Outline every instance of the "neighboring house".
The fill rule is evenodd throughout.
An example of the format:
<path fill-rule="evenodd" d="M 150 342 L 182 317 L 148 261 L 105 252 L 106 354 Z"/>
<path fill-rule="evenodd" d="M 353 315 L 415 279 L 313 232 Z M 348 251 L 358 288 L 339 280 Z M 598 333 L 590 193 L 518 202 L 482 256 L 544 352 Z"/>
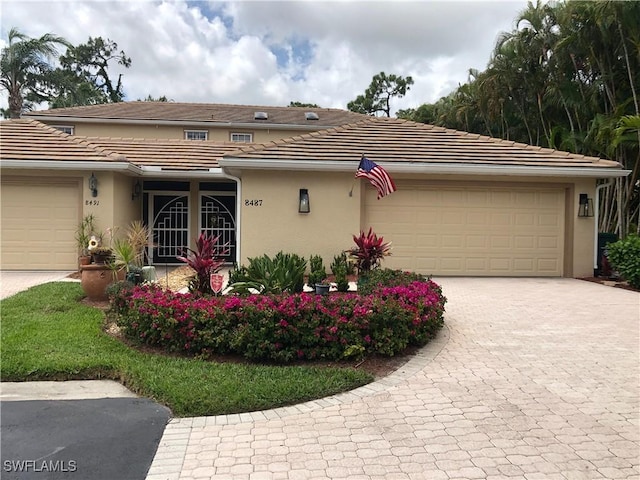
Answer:
<path fill-rule="evenodd" d="M 365 115 L 339 109 L 294 107 L 276 107 L 165 102 L 145 102 L 137 101 L 28 112 L 23 117 L 34 119 L 55 127 L 66 133 L 83 136 L 200 140 L 222 142 L 261 143 L 346 124 L 361 120 Z"/>
<path fill-rule="evenodd" d="M 352 235 L 371 227 L 393 245 L 393 253 L 383 265 L 437 275 L 534 276 L 568 277 L 593 275 L 594 262 L 595 217 L 578 217 L 581 197 L 597 205 L 597 180 L 628 175 L 617 162 L 539 148 L 402 120 L 347 115 L 346 124 L 265 143 L 245 145 L 207 141 L 111 138 L 104 134 L 79 135 L 82 122 L 69 121 L 77 135 L 68 135 L 30 119 L 0 123 L 2 180 L 2 268 L 19 269 L 48 268 L 75 268 L 76 252 L 72 231 L 83 214 L 94 213 L 103 229 L 115 225 L 125 227 L 132 219 L 143 218 L 153 231 L 156 246 L 151 249 L 155 264 L 174 263 L 179 250 L 203 230 L 222 235 L 234 247 L 230 259 L 244 263 L 248 257 L 285 251 L 302 255 L 321 254 L 327 263 L 352 244 Z M 379 200 L 367 180 L 353 178 L 362 154 L 385 168 L 395 181 L 398 191 Z M 309 192 L 310 213 L 298 213 L 300 190 Z M 94 198 L 87 185 L 91 175 L 98 179 L 98 194 Z M 38 113 L 38 117 L 62 118 L 61 112 L 93 107 Z M 102 106 L 107 131 L 114 116 Z"/>

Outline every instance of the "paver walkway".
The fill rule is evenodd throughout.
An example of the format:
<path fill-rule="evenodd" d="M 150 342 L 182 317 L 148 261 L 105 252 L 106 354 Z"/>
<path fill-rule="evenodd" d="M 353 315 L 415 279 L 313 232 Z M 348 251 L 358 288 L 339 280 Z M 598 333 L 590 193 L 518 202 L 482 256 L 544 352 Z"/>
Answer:
<path fill-rule="evenodd" d="M 474 479 L 640 479 L 640 294 L 572 279 L 502 279 L 438 278 L 448 299 L 445 330 L 415 358 L 391 376 L 352 392 L 292 407 L 238 415 L 175 419 L 167 426 L 147 479 L 315 480 L 320 479 L 378 480 L 407 479 L 433 480 Z"/>

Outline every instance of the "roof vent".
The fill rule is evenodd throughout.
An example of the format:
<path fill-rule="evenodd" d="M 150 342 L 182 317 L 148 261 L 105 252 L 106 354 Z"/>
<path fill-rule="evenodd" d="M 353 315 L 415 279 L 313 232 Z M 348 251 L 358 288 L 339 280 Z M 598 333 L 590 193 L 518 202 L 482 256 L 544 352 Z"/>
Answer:
<path fill-rule="evenodd" d="M 319 120 L 319 117 L 317 113 L 313 112 L 306 112 L 305 115 L 306 120 Z"/>
<path fill-rule="evenodd" d="M 260 112 L 258 111 L 254 113 L 254 119 L 257 120 L 267 120 L 268 118 L 268 114 L 265 112 Z"/>

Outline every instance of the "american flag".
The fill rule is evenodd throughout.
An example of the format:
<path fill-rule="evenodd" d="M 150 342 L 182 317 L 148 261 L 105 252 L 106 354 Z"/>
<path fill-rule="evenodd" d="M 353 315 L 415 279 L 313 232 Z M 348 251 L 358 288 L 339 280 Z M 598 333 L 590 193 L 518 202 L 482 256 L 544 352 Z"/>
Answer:
<path fill-rule="evenodd" d="M 356 178 L 364 178 L 368 179 L 372 186 L 376 188 L 378 194 L 377 198 L 379 199 L 397 190 L 393 181 L 386 171 L 385 169 L 363 156 L 358 167 L 358 169 L 355 175 Z"/>

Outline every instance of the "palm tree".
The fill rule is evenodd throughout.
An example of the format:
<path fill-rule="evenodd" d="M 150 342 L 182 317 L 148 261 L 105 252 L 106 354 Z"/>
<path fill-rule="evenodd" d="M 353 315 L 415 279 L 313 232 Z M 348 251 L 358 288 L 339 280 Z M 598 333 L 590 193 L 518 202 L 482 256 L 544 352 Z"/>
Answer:
<path fill-rule="evenodd" d="M 13 118 L 19 118 L 22 112 L 31 108 L 30 99 L 37 98 L 45 80 L 45 76 L 52 71 L 52 66 L 48 62 L 58 56 L 56 45 L 71 46 L 64 38 L 48 33 L 38 38 L 31 38 L 19 32 L 15 27 L 8 32 L 8 45 L 2 49 L 0 64 L 0 86 L 8 92 L 8 117 Z"/>

